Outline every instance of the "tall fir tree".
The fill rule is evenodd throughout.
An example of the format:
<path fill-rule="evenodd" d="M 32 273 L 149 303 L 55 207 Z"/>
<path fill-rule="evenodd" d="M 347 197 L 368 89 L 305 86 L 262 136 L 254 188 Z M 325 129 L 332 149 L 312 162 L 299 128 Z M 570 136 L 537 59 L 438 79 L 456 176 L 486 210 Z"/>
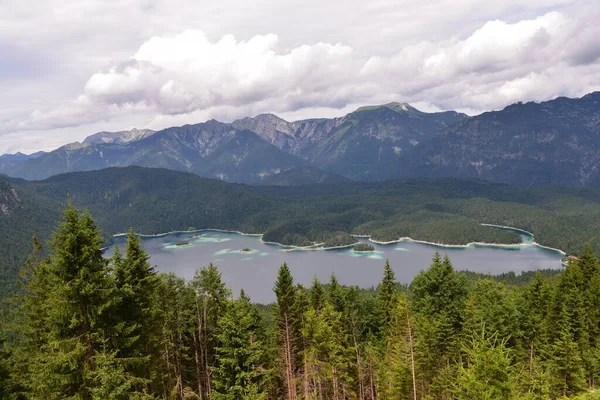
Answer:
<path fill-rule="evenodd" d="M 226 286 L 218 269 L 212 263 L 207 267 L 199 270 L 190 284 L 194 292 L 194 298 L 195 328 L 192 333 L 196 375 L 196 387 L 201 398 L 211 399 L 213 389 L 212 378 L 212 371 L 219 365 L 215 350 L 219 345 L 219 328 L 217 323 L 219 316 L 225 312 L 231 292 Z"/>
<path fill-rule="evenodd" d="M 118 299 L 115 295 L 106 260 L 102 256 L 102 236 L 88 212 L 79 213 L 70 203 L 64 213 L 63 220 L 53 237 L 50 249 L 52 253 L 47 262 L 41 262 L 33 269 L 31 277 L 26 285 L 26 293 L 23 306 L 25 314 L 32 315 L 25 319 L 23 334 L 29 344 L 36 344 L 36 353 L 29 362 L 27 373 L 29 391 L 33 397 L 91 399 L 93 388 L 98 388 L 102 383 L 96 380 L 99 355 L 103 353 L 104 343 L 110 340 L 114 330 L 111 319 L 106 314 Z M 33 317 L 33 313 L 37 313 L 36 322 Z"/>
<path fill-rule="evenodd" d="M 455 392 L 456 398 L 461 400 L 482 399 L 506 400 L 513 399 L 515 394 L 510 351 L 505 345 L 505 341 L 498 338 L 498 332 L 491 334 L 486 333 L 485 324 L 482 324 L 480 333 L 474 333 L 463 347 L 466 356 L 465 365 L 460 365 L 459 373 Z"/>
<path fill-rule="evenodd" d="M 155 340 L 159 329 L 153 305 L 158 279 L 153 267 L 149 263 L 149 254 L 142 248 L 140 238 L 135 235 L 134 231 L 130 229 L 127 238 L 125 258 L 123 258 L 117 246 L 111 261 L 114 282 L 119 301 L 111 311 L 115 320 L 119 335 L 119 347 L 117 355 L 128 360 L 129 365 L 124 367 L 127 372 L 145 380 L 149 383 L 152 378 L 151 366 L 155 363 L 154 357 L 157 353 L 157 344 Z M 139 384 L 137 390 L 144 390 Z"/>
<path fill-rule="evenodd" d="M 411 304 L 415 312 L 416 322 L 416 335 L 419 339 L 416 349 L 419 370 L 429 391 L 438 397 L 449 390 L 446 384 L 447 379 L 443 377 L 448 374 L 452 375 L 452 359 L 458 356 L 459 341 L 462 331 L 465 306 L 468 293 L 467 283 L 464 278 L 456 272 L 447 256 L 443 260 L 437 252 L 429 269 L 421 272 L 414 278 L 410 286 Z"/>
<path fill-rule="evenodd" d="M 274 286 L 274 290 L 276 297 L 276 303 L 277 337 L 281 351 L 281 356 L 282 378 L 285 383 L 285 398 L 288 400 L 296 400 L 297 396 L 296 373 L 297 367 L 296 362 L 298 338 L 295 326 L 299 318 L 295 313 L 296 290 L 289 267 L 284 263 L 279 269 L 278 275 Z"/>
<path fill-rule="evenodd" d="M 325 306 L 326 299 L 326 295 L 323 286 L 316 276 L 315 276 L 309 291 L 310 305 L 314 310 L 319 310 Z"/>
<path fill-rule="evenodd" d="M 378 289 L 377 297 L 381 318 L 382 336 L 385 336 L 387 331 L 393 322 L 394 318 L 393 314 L 396 308 L 398 300 L 398 285 L 396 281 L 395 275 L 390 265 L 389 260 L 386 260 L 383 277 Z"/>
<path fill-rule="evenodd" d="M 219 330 L 217 334 L 219 345 L 216 349 L 216 355 L 220 362 L 214 370 L 214 394 L 212 398 L 216 400 L 257 400 L 266 399 L 268 391 L 267 385 L 270 373 L 267 363 L 263 328 L 259 315 L 247 296 L 242 290 L 238 299 L 230 301 L 225 313 L 219 316 L 218 323 Z"/>

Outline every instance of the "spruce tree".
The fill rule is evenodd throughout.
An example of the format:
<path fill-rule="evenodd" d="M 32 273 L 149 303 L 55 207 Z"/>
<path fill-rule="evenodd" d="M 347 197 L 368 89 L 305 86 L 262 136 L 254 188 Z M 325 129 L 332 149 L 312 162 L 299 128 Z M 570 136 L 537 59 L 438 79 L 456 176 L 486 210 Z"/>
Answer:
<path fill-rule="evenodd" d="M 416 317 L 416 336 L 420 338 L 416 350 L 419 368 L 431 390 L 447 390 L 444 383 L 440 383 L 443 369 L 451 365 L 451 360 L 458 355 L 458 340 L 462 332 L 464 312 L 468 291 L 465 279 L 455 271 L 447 256 L 442 260 L 437 252 L 428 270 L 420 272 L 413 280 L 410 286 L 411 305 Z"/>
<path fill-rule="evenodd" d="M 238 299 L 230 301 L 225 313 L 219 316 L 218 323 L 219 330 L 217 334 L 219 346 L 215 349 L 219 362 L 214 371 L 214 392 L 213 399 L 218 400 L 256 400 L 265 399 L 267 395 L 267 383 L 269 371 L 265 358 L 266 352 L 261 320 L 256 310 L 252 305 L 249 299 L 242 290 Z"/>
<path fill-rule="evenodd" d="M 552 382 L 556 395 L 569 396 L 582 392 L 586 387 L 585 371 L 580 349 L 577 343 L 574 339 L 574 335 L 567 325 L 563 325 L 560 330 L 556 339 L 553 345 L 552 372 Z M 567 313 L 566 306 L 563 306 L 563 313 Z"/>
<path fill-rule="evenodd" d="M 106 313 L 114 305 L 116 300 L 106 261 L 102 255 L 101 249 L 103 242 L 100 232 L 88 212 L 79 213 L 71 204 L 65 210 L 62 223 L 54 234 L 51 246 L 52 254 L 47 262 L 41 262 L 33 269 L 31 277 L 27 283 L 23 309 L 25 316 L 23 334 L 29 346 L 36 345 L 35 353 L 29 361 L 27 372 L 28 388 L 33 397 L 60 398 L 78 398 L 87 399 L 92 397 L 92 389 L 98 385 L 95 375 L 98 367 L 98 357 L 105 341 L 110 340 L 114 329 Z"/>
<path fill-rule="evenodd" d="M 160 383 L 160 391 L 163 398 L 169 398 L 180 400 L 197 396 L 189 386 L 186 376 L 186 371 L 191 358 L 190 346 L 191 342 L 190 337 L 191 325 L 194 309 L 194 290 L 186 284 L 185 280 L 172 274 L 160 274 L 159 277 L 155 303 L 158 312 L 161 316 L 160 349 L 163 363 L 157 378 Z"/>
<path fill-rule="evenodd" d="M 398 288 L 395 275 L 389 263 L 389 260 L 386 260 L 382 281 L 378 288 L 377 297 L 381 318 L 380 322 L 382 330 L 382 335 L 385 335 L 385 333 L 389 328 L 393 321 L 393 316 L 398 300 Z"/>
<path fill-rule="evenodd" d="M 310 306 L 314 309 L 319 310 L 325 306 L 326 299 L 325 292 L 321 283 L 315 275 L 309 292 Z"/>
<path fill-rule="evenodd" d="M 521 375 L 521 392 L 525 393 L 531 398 L 549 398 L 549 393 L 547 361 L 550 353 L 548 316 L 551 298 L 551 288 L 542 278 L 541 272 L 537 271 L 533 280 L 520 294 L 518 304 L 518 311 L 520 326 L 515 335 L 518 342 L 519 357 L 525 366 Z"/>
<path fill-rule="evenodd" d="M 563 379 L 564 373 L 560 360 L 569 361 L 569 371 L 581 368 L 584 372 L 584 378 L 593 376 L 594 355 L 590 347 L 589 326 L 587 322 L 588 312 L 586 305 L 585 280 L 577 263 L 570 263 L 562 274 L 555 290 L 550 320 L 552 329 L 551 333 L 555 341 L 552 347 L 554 371 L 554 378 L 565 381 L 567 385 L 576 385 L 566 387 L 565 391 L 570 393 L 581 389 L 578 379 Z M 557 344 L 562 342 L 569 346 L 569 352 L 565 354 Z M 570 350 L 578 352 L 577 358 L 571 354 Z M 578 373 L 566 374 L 575 377 Z M 575 368 L 574 363 L 580 364 Z"/>
<path fill-rule="evenodd" d="M 296 298 L 296 288 L 294 285 L 292 276 L 288 266 L 284 263 L 279 269 L 278 275 L 274 287 L 277 301 L 276 305 L 277 337 L 280 346 L 281 362 L 283 370 L 281 375 L 285 384 L 286 400 L 294 400 L 297 398 L 296 377 L 296 364 L 298 335 L 294 328 L 299 318 L 294 312 L 294 305 Z"/>
<path fill-rule="evenodd" d="M 339 283 L 336 276 L 332 272 L 330 279 L 328 287 L 328 293 L 329 301 L 333 306 L 336 311 L 345 314 L 347 310 L 347 302 L 346 302 L 344 290 Z"/>
<path fill-rule="evenodd" d="M 193 343 L 193 350 L 196 367 L 196 389 L 202 398 L 210 398 L 213 389 L 212 378 L 212 370 L 217 367 L 218 363 L 215 350 L 219 345 L 218 337 L 219 329 L 217 322 L 220 315 L 225 312 L 231 292 L 223 281 L 221 275 L 216 266 L 211 263 L 208 267 L 198 270 L 191 283 L 194 294 L 194 300 L 193 311 L 195 315 L 194 322 L 195 328 L 192 333 Z"/>
<path fill-rule="evenodd" d="M 465 365 L 460 366 L 456 392 L 456 397 L 460 399 L 469 400 L 473 399 L 508 400 L 513 398 L 514 394 L 513 374 L 511 364 L 511 355 L 505 345 L 505 341 L 500 339 L 498 333 L 489 335 L 486 331 L 485 325 L 481 324 L 481 333 L 472 335 L 470 340 L 464 344 L 463 349 L 466 355 Z"/>
<path fill-rule="evenodd" d="M 111 262 L 113 270 L 113 276 L 119 301 L 111 311 L 118 325 L 120 341 L 119 341 L 118 356 L 127 359 L 130 365 L 126 368 L 128 372 L 147 379 L 151 379 L 151 372 L 149 367 L 152 363 L 150 359 L 155 353 L 155 344 L 154 339 L 158 332 L 158 327 L 154 315 L 153 305 L 154 293 L 158 283 L 157 276 L 149 261 L 149 254 L 142 248 L 140 239 L 131 229 L 127 235 L 126 253 L 124 259 L 116 246 Z"/>

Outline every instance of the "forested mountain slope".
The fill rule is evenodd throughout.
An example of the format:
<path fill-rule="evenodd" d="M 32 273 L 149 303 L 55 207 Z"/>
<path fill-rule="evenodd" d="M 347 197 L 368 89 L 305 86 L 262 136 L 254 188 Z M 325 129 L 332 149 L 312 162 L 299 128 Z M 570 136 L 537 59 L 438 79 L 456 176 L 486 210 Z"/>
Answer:
<path fill-rule="evenodd" d="M 216 228 L 264 234 L 264 240 L 294 245 L 305 245 L 326 242 L 343 244 L 352 239 L 348 234 L 370 234 L 375 240 L 388 241 L 404 237 L 451 244 L 465 244 L 474 241 L 512 243 L 521 240 L 517 234 L 480 226 L 485 223 L 513 226 L 533 232 L 540 243 L 576 254 L 588 240 L 599 251 L 600 189 L 554 187 L 526 189 L 474 180 L 440 179 L 413 179 L 380 183 L 357 183 L 353 182 L 296 187 L 254 187 L 201 178 L 193 174 L 154 168 L 128 167 L 59 175 L 40 182 L 29 182 L 18 179 L 0 180 L 0 207 L 7 212 L 0 212 L 0 265 L 4 288 L 9 287 L 31 247 L 31 236 L 35 234 L 45 243 L 49 238 L 49 233 L 68 197 L 73 204 L 89 210 L 107 236 L 125 231 L 130 227 L 140 233 L 153 234 L 177 230 Z M 338 243 L 340 236 L 344 243 Z"/>
<path fill-rule="evenodd" d="M 466 119 L 466 115 L 454 112 L 432 113 L 424 113 L 405 103 L 390 103 L 385 105 L 363 107 L 341 118 L 327 119 L 313 119 L 288 122 L 271 114 L 265 114 L 232 122 L 234 127 L 249 129 L 255 132 L 265 140 L 308 161 L 315 166 L 355 180 L 382 180 L 391 177 L 390 166 L 397 162 L 401 155 L 411 150 L 415 145 L 426 140 L 433 134 Z"/>
<path fill-rule="evenodd" d="M 578 99 L 561 98 L 541 103 L 519 103 L 511 105 L 500 111 L 489 112 L 470 118 L 435 135 L 427 142 L 416 147 L 412 153 L 407 155 L 398 168 L 402 176 L 428 176 L 477 177 L 489 180 L 527 186 L 559 184 L 565 185 L 600 186 L 600 92 L 595 92 Z"/>

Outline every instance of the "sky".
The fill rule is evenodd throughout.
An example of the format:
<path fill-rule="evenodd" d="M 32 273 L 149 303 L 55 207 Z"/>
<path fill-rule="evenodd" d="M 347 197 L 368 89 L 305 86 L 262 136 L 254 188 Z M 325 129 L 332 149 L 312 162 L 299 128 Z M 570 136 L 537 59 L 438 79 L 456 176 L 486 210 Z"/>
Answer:
<path fill-rule="evenodd" d="M 363 105 L 392 102 L 408 102 L 422 111 L 457 110 L 471 115 L 499 109 L 518 101 L 544 101 L 560 96 L 577 97 L 600 89 L 600 4 L 598 0 L 265 0 L 36 0 L 0 0 L 0 153 L 48 151 L 100 131 L 115 131 L 136 128 L 160 129 L 171 126 L 203 122 L 213 118 L 224 122 L 268 112 L 289 120 L 341 116 Z"/>

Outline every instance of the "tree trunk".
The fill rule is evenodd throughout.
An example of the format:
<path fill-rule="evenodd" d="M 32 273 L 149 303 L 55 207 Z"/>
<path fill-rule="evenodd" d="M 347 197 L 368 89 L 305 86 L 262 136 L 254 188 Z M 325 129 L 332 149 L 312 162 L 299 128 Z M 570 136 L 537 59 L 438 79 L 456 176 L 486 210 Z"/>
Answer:
<path fill-rule="evenodd" d="M 203 316 L 202 323 L 203 321 L 202 327 L 204 334 L 202 344 L 203 342 L 204 364 L 204 370 L 206 377 L 206 383 L 205 385 L 207 397 L 210 400 L 212 396 L 212 388 L 211 381 L 210 368 L 208 358 L 208 342 L 207 319 L 207 308 L 205 303 L 203 306 Z"/>
<path fill-rule="evenodd" d="M 303 380 L 303 384 L 304 400 L 309 400 L 309 379 L 308 374 L 309 372 L 308 367 L 308 363 L 306 354 L 307 350 L 305 345 L 304 347 L 305 348 L 303 357 L 304 363 Z"/>
<path fill-rule="evenodd" d="M 294 380 L 293 365 L 293 354 L 291 340 L 290 328 L 289 326 L 288 315 L 284 313 L 284 350 L 286 374 L 286 383 L 288 390 L 288 400 L 296 400 L 296 388 Z"/>
<path fill-rule="evenodd" d="M 175 343 L 174 339 L 173 342 L 175 344 L 174 355 L 174 369 L 176 380 L 176 387 L 178 399 L 183 399 L 183 390 L 182 371 L 180 353 L 179 345 Z"/>
<path fill-rule="evenodd" d="M 413 394 L 414 400 L 417 400 L 416 379 L 415 370 L 414 351 L 412 331 L 411 323 L 410 318 L 407 313 L 407 322 L 409 338 L 409 342 L 411 362 L 411 370 L 413 390 Z"/>
<path fill-rule="evenodd" d="M 364 400 L 363 376 L 362 368 L 361 364 L 360 351 L 357 341 L 355 332 L 353 330 L 353 340 L 355 348 L 356 357 L 358 374 L 358 400 Z"/>
<path fill-rule="evenodd" d="M 199 352 L 200 342 L 199 344 L 200 338 L 197 338 L 196 333 L 192 332 L 193 337 L 194 341 L 194 355 L 195 359 L 196 371 L 197 385 L 198 395 L 201 400 L 203 399 L 202 384 L 202 378 L 200 360 Z"/>
<path fill-rule="evenodd" d="M 333 400 L 338 400 L 338 387 L 337 372 L 336 368 L 332 366 L 332 376 L 333 396 Z"/>
<path fill-rule="evenodd" d="M 375 384 L 374 373 L 374 368 L 372 360 L 371 360 L 369 364 L 369 372 L 370 384 L 372 400 L 376 400 L 377 398 L 376 388 Z"/>
<path fill-rule="evenodd" d="M 534 345 L 533 340 L 530 345 L 530 349 L 529 366 L 529 370 L 530 380 L 533 376 L 533 365 L 534 349 Z"/>

